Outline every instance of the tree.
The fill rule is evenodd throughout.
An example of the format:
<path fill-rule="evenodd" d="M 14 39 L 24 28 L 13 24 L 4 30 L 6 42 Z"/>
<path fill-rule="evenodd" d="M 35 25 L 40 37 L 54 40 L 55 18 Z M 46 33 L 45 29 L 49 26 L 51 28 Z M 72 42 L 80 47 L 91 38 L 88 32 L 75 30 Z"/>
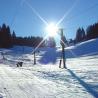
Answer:
<path fill-rule="evenodd" d="M 11 46 L 12 48 L 12 38 L 10 30 L 10 28 L 11 27 L 7 26 L 6 31 L 6 39 L 7 43 L 6 41 L 6 47 L 10 48 Z"/>
<path fill-rule="evenodd" d="M 74 45 L 75 43 L 76 42 L 72 39 L 69 39 L 68 44 L 70 45 Z"/>
<path fill-rule="evenodd" d="M 1 41 L 2 37 L 1 30 L 1 25 L 0 27 L 0 47 L 2 47 L 2 39 Z"/>
<path fill-rule="evenodd" d="M 75 37 L 76 43 L 81 42 L 85 40 L 85 32 L 83 28 L 78 28 L 76 34 L 76 39 Z"/>
<path fill-rule="evenodd" d="M 88 27 L 86 31 L 87 33 L 87 38 L 86 39 L 88 40 L 93 38 L 93 26 L 91 25 L 89 26 Z"/>
<path fill-rule="evenodd" d="M 16 35 L 14 31 L 13 30 L 12 37 L 12 44 L 15 45 L 16 43 Z"/>
<path fill-rule="evenodd" d="M 6 25 L 4 23 L 1 28 L 1 32 L 0 37 L 1 35 L 0 40 L 1 44 L 1 48 L 5 48 L 6 46 L 6 39 L 5 41 L 6 35 Z"/>
<path fill-rule="evenodd" d="M 82 31 L 82 41 L 85 41 L 86 37 L 85 31 L 82 27 L 81 33 Z"/>
<path fill-rule="evenodd" d="M 10 27 L 8 26 L 5 25 L 7 24 L 3 24 L 2 27 L 0 25 L 0 48 L 9 48 L 13 46 L 14 45 L 19 45 L 24 46 L 22 45 L 28 46 L 35 47 L 39 45 L 39 47 L 41 47 L 45 46 L 45 40 L 44 42 L 42 37 L 35 37 L 31 36 L 25 37 L 17 37 L 14 31 L 13 32 L 11 35 Z"/>
<path fill-rule="evenodd" d="M 0 26 L 0 47 L 3 48 L 8 48 L 12 47 L 12 39 L 10 29 L 10 27 L 5 25 L 4 23 L 1 28 Z"/>
<path fill-rule="evenodd" d="M 86 29 L 87 36 L 87 40 L 91 39 L 96 38 L 98 37 L 98 23 L 95 23 L 95 24 L 88 26 L 87 31 Z"/>
<path fill-rule="evenodd" d="M 47 41 L 47 46 L 52 47 L 56 47 L 56 43 L 54 38 L 53 37 L 49 37 L 49 39 Z"/>

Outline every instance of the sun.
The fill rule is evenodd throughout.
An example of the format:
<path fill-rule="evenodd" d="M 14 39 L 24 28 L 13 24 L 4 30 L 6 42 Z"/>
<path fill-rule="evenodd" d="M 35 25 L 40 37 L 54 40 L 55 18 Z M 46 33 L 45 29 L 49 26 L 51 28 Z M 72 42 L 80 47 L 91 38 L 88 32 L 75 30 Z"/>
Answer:
<path fill-rule="evenodd" d="M 46 26 L 46 31 L 48 34 L 48 36 L 53 37 L 55 37 L 57 34 L 58 29 L 57 25 L 52 22 L 53 23 L 48 24 L 47 28 Z"/>

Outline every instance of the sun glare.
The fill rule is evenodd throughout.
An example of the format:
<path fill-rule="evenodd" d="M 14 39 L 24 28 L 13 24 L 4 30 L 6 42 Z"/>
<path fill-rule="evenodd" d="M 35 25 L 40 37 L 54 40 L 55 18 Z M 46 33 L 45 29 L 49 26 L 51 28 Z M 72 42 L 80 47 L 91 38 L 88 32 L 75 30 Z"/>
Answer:
<path fill-rule="evenodd" d="M 46 27 L 46 31 L 48 34 L 48 36 L 52 37 L 56 36 L 58 29 L 57 25 L 53 24 L 55 23 L 51 23 Z"/>

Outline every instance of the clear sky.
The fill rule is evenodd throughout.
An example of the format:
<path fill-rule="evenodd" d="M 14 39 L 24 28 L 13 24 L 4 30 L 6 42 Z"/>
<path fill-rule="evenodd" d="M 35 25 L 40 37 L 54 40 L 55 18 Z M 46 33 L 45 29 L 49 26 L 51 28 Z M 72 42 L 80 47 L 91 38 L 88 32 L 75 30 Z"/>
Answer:
<path fill-rule="evenodd" d="M 98 0 L 0 0 L 0 25 L 2 25 L 2 23 L 5 23 L 11 27 L 12 28 L 10 29 L 15 31 L 17 36 L 31 36 L 29 35 L 36 36 L 43 36 L 46 31 L 45 30 L 46 24 L 40 19 L 38 15 L 42 16 L 40 17 L 42 18 L 49 23 L 49 22 L 53 22 L 57 23 L 61 19 L 63 19 L 59 24 L 59 27 L 63 27 L 64 28 L 64 32 L 67 38 L 67 39 L 76 37 L 75 36 L 75 33 L 78 27 L 82 27 L 86 28 L 87 26 L 96 22 L 98 22 Z M 64 19 L 62 17 L 65 15 Z"/>

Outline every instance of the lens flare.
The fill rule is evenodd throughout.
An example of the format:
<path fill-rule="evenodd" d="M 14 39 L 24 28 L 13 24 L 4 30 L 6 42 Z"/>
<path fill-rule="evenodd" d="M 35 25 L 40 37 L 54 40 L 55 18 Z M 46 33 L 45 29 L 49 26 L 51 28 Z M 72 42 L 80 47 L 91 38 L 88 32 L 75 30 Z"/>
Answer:
<path fill-rule="evenodd" d="M 25 2 L 35 15 L 48 27 L 46 29 L 48 34 L 44 37 L 44 38 L 38 45 L 34 50 L 33 52 L 36 51 L 45 40 L 46 39 L 50 36 L 51 37 L 56 37 L 54 36 L 58 35 L 58 30 L 59 32 L 58 25 L 62 23 L 68 15 L 74 8 L 76 5 L 78 0 L 76 0 L 76 1 L 73 5 L 68 11 L 68 12 L 63 15 L 62 17 L 56 24 L 52 23 L 48 24 L 48 22 L 35 10 L 28 1 L 24 0 L 23 0 L 21 4 L 21 5 Z M 74 52 L 73 51 L 69 51 L 74 55 L 75 56 Z M 65 45 L 66 45 L 66 44 L 65 43 Z"/>
<path fill-rule="evenodd" d="M 48 36 L 53 37 L 57 35 L 58 28 L 57 25 L 52 22 L 53 23 L 48 24 L 46 28 L 46 33 L 47 31 Z"/>

